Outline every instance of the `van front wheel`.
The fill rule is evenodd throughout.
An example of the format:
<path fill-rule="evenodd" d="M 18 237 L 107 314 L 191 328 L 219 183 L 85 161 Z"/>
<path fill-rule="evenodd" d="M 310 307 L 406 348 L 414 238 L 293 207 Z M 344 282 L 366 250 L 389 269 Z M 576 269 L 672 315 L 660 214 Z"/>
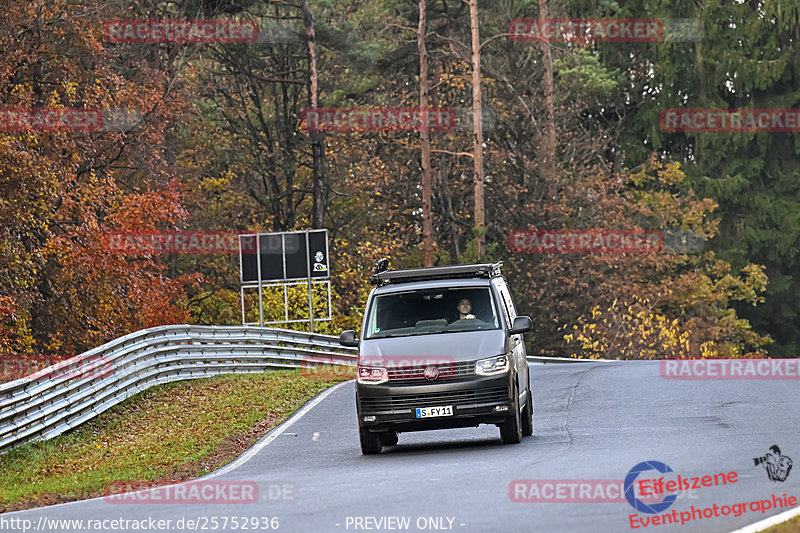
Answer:
<path fill-rule="evenodd" d="M 382 451 L 382 445 L 380 437 L 378 433 L 371 432 L 360 426 L 359 427 L 360 444 L 363 455 L 378 454 Z"/>
<path fill-rule="evenodd" d="M 521 415 L 517 391 L 515 388 L 514 393 L 515 398 L 513 404 L 514 411 L 504 422 L 499 425 L 502 443 L 505 444 L 513 444 L 521 442 L 522 438 L 522 424 Z"/>
<path fill-rule="evenodd" d="M 526 405 L 522 414 L 522 430 L 523 436 L 531 436 L 534 430 L 533 421 L 533 403 L 532 394 L 529 388 L 526 397 Z"/>
<path fill-rule="evenodd" d="M 396 430 L 390 429 L 380 434 L 380 438 L 383 445 L 390 446 L 397 445 L 398 441 L 398 434 Z"/>

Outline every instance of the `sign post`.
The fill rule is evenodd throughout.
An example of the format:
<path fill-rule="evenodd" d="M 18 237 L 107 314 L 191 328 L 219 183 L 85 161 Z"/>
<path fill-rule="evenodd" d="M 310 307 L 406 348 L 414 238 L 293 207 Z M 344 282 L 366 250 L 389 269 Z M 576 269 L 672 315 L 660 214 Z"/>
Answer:
<path fill-rule="evenodd" d="M 259 312 L 258 325 L 309 321 L 310 332 L 314 332 L 314 313 L 313 290 L 314 285 L 321 285 L 328 290 L 328 316 L 316 320 L 331 320 L 331 290 L 330 285 L 327 229 L 288 232 L 253 234 L 243 234 L 239 236 L 240 250 L 240 268 L 242 324 L 256 324 L 247 322 L 245 307 L 245 290 L 258 290 Z M 288 287 L 301 285 L 307 283 L 309 318 L 305 319 L 289 319 L 289 308 Z M 264 321 L 264 288 L 279 287 L 283 289 L 284 297 L 284 320 Z"/>
<path fill-rule="evenodd" d="M 313 310 L 312 283 L 311 272 L 311 261 L 307 259 L 306 264 L 308 290 L 309 320 L 310 332 L 314 333 Z M 309 244 L 309 233 L 307 229 L 305 232 L 305 243 L 309 258 L 311 257 L 311 250 Z"/>
<path fill-rule="evenodd" d="M 263 326 L 263 291 L 262 278 L 259 274 L 258 279 L 258 287 L 259 309 L 259 326 Z M 261 254 L 258 248 L 258 240 L 256 241 L 257 247 L 256 254 L 258 271 L 260 274 L 261 270 Z"/>

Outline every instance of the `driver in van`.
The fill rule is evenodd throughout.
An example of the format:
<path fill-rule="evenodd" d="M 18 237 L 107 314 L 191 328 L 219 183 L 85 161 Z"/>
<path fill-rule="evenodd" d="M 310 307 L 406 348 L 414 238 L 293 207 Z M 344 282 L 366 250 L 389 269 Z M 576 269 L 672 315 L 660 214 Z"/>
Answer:
<path fill-rule="evenodd" d="M 471 314 L 472 306 L 470 300 L 466 298 L 462 298 L 457 304 L 457 308 L 459 312 L 459 319 L 476 319 L 475 315 Z"/>

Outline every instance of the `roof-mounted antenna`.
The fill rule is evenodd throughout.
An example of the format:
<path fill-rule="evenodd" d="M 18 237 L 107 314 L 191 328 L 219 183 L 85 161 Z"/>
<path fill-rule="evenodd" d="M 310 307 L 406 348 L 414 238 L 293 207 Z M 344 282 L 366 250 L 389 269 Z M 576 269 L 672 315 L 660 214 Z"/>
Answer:
<path fill-rule="evenodd" d="M 375 285 L 379 285 L 380 281 L 376 276 L 381 273 L 388 270 L 389 261 L 388 257 L 377 260 L 374 266 L 372 274 L 369 278 L 370 284 Z"/>

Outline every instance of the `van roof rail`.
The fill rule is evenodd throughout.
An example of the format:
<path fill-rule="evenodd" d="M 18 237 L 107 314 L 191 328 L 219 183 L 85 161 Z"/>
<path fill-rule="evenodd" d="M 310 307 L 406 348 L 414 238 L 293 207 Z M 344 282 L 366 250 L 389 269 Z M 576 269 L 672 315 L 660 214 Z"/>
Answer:
<path fill-rule="evenodd" d="M 391 283 L 402 283 L 440 279 L 473 278 L 493 278 L 501 275 L 500 268 L 503 262 L 461 265 L 453 265 L 393 270 L 388 270 L 388 260 L 385 264 L 380 259 L 368 281 L 375 286 L 380 286 Z"/>

